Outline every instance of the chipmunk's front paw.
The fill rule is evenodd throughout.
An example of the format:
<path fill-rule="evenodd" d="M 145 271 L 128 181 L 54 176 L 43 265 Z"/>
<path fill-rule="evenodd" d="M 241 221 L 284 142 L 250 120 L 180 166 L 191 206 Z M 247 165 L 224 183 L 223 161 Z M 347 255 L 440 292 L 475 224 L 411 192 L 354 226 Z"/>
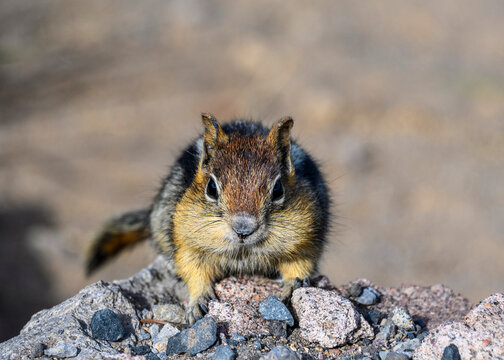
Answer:
<path fill-rule="evenodd" d="M 208 313 L 208 304 L 209 300 L 218 300 L 213 290 L 209 291 L 206 297 L 202 297 L 193 303 L 189 304 L 186 311 L 186 322 L 190 325 L 194 324 L 198 320 L 202 318 L 204 314 Z"/>
<path fill-rule="evenodd" d="M 311 281 L 309 277 L 306 277 L 302 279 L 296 277 L 294 281 L 294 284 L 292 290 L 293 291 L 301 287 L 311 287 Z"/>
<path fill-rule="evenodd" d="M 280 300 L 285 302 L 285 301 L 289 300 L 291 296 L 293 291 L 301 287 L 309 287 L 311 286 L 311 282 L 309 277 L 306 277 L 302 279 L 301 279 L 297 277 L 292 281 L 288 282 L 284 282 L 282 289 L 281 299 Z"/>

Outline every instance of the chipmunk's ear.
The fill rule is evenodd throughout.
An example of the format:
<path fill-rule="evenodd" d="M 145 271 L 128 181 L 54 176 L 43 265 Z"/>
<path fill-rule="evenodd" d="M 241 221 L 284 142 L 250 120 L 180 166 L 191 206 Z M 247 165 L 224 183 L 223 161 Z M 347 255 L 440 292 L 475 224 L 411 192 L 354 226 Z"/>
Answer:
<path fill-rule="evenodd" d="M 276 122 L 271 129 L 267 137 L 267 142 L 273 149 L 276 153 L 279 161 L 285 168 L 289 174 L 294 174 L 294 167 L 292 163 L 291 156 L 291 148 L 290 133 L 293 126 L 293 119 L 289 116 L 285 116 Z"/>
<path fill-rule="evenodd" d="M 206 113 L 202 113 L 202 120 L 205 130 L 203 138 L 203 149 L 201 161 L 202 166 L 207 164 L 209 160 L 214 155 L 216 148 L 225 144 L 228 142 L 228 136 L 224 132 L 216 119 L 212 114 Z"/>

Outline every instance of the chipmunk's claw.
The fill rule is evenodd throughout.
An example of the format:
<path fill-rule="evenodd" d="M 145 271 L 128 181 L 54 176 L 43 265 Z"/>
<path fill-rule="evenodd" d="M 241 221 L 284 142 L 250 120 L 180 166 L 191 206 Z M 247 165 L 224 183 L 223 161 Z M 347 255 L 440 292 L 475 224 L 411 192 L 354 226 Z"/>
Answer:
<path fill-rule="evenodd" d="M 311 281 L 309 277 L 306 277 L 301 280 L 299 277 L 296 277 L 294 281 L 294 283 L 292 291 L 302 287 L 311 287 Z"/>
<path fill-rule="evenodd" d="M 186 320 L 187 325 L 193 325 L 195 322 L 203 317 L 203 314 L 198 304 L 191 306 L 187 308 L 185 316 Z"/>

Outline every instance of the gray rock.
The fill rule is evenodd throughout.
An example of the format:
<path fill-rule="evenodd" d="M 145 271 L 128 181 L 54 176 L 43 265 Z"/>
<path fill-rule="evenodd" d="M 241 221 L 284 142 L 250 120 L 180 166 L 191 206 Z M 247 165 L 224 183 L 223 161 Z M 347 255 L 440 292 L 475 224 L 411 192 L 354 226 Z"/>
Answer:
<path fill-rule="evenodd" d="M 393 347 L 393 351 L 400 352 L 404 352 L 406 351 L 411 352 L 415 350 L 420 344 L 420 340 L 415 338 L 416 339 L 411 339 L 397 344 Z"/>
<path fill-rule="evenodd" d="M 169 338 L 175 335 L 180 332 L 177 328 L 174 327 L 169 324 L 165 324 L 152 340 L 153 345 L 152 346 L 153 352 L 158 353 L 162 353 L 166 351 L 167 342 Z"/>
<path fill-rule="evenodd" d="M 442 356 L 441 360 L 461 360 L 460 354 L 456 345 L 452 344 L 451 344 L 445 348 L 443 352 L 443 356 Z"/>
<path fill-rule="evenodd" d="M 383 340 L 385 341 L 390 339 L 393 338 L 396 333 L 396 327 L 392 321 L 390 320 L 385 319 L 385 323 L 383 327 L 381 328 L 379 333 L 376 335 L 375 339 L 378 340 Z"/>
<path fill-rule="evenodd" d="M 91 320 L 91 326 L 92 336 L 96 339 L 112 341 L 118 341 L 124 338 L 127 334 L 127 328 L 122 322 L 121 318 L 111 309 L 103 309 L 95 312 Z"/>
<path fill-rule="evenodd" d="M 312 342 L 317 342 L 324 347 L 335 347 L 348 343 L 352 343 L 364 338 L 372 339 L 374 335 L 371 327 L 363 317 L 356 310 L 352 304 L 351 301 L 340 296 L 336 292 L 315 288 L 299 288 L 294 291 L 292 297 L 292 304 L 301 328 L 300 335 L 305 339 Z"/>
<path fill-rule="evenodd" d="M 355 297 L 355 301 L 363 305 L 371 305 L 376 304 L 379 300 L 381 296 L 381 295 L 378 291 L 371 287 L 368 287 L 364 288 L 361 295 L 356 298 Z"/>
<path fill-rule="evenodd" d="M 33 315 L 30 321 L 24 326 L 19 335 L 0 344 L 0 359 L 13 360 L 33 358 L 32 352 L 40 343 L 45 344 L 47 348 L 51 348 L 60 343 L 69 343 L 80 350 L 75 359 L 99 358 L 121 354 L 130 338 L 117 343 L 93 339 L 90 325 L 93 314 L 97 311 L 106 308 L 110 308 L 121 315 L 131 332 L 140 333 L 140 325 L 133 300 L 137 294 L 147 303 L 154 304 L 166 298 L 167 294 L 181 301 L 187 298 L 187 292 L 184 285 L 177 277 L 172 263 L 160 256 L 155 262 L 129 279 L 112 282 L 106 282 L 100 281 L 86 287 L 74 296 L 50 309 L 43 310 Z"/>
<path fill-rule="evenodd" d="M 403 329 L 409 331 L 414 331 L 415 329 L 415 325 L 409 313 L 406 309 L 398 307 L 395 307 L 392 312 L 392 315 L 391 319 L 394 324 L 400 329 Z"/>
<path fill-rule="evenodd" d="M 62 343 L 59 343 L 55 346 L 44 350 L 44 355 L 59 358 L 71 358 L 76 357 L 79 351 L 77 348 L 70 343 L 64 342 L 60 342 Z"/>
<path fill-rule="evenodd" d="M 285 321 L 290 326 L 294 326 L 294 320 L 290 312 L 287 308 L 284 303 L 274 296 L 269 296 L 266 300 L 260 303 L 259 308 L 260 313 L 262 317 L 267 320 L 274 320 Z"/>
<path fill-rule="evenodd" d="M 286 338 L 287 336 L 287 327 L 285 322 L 276 320 L 270 320 L 268 324 L 268 329 L 270 334 L 273 336 Z"/>
<path fill-rule="evenodd" d="M 269 353 L 264 356 L 261 357 L 260 360 L 299 360 L 300 358 L 297 353 L 293 351 L 289 348 L 285 346 L 275 346 Z"/>
<path fill-rule="evenodd" d="M 215 343 L 217 339 L 217 326 L 215 320 L 209 316 L 198 321 L 191 327 L 169 338 L 166 348 L 166 354 L 171 355 L 184 353 L 188 353 L 194 355 L 207 349 Z"/>
<path fill-rule="evenodd" d="M 215 352 L 214 359 L 217 360 L 231 360 L 235 359 L 236 355 L 234 351 L 229 346 L 225 345 L 221 345 L 219 346 L 218 346 Z"/>
<path fill-rule="evenodd" d="M 163 304 L 161 305 L 157 305 L 153 306 L 153 313 L 154 319 L 159 320 L 167 321 L 171 323 L 178 324 L 186 324 L 185 313 L 181 306 L 177 304 Z"/>

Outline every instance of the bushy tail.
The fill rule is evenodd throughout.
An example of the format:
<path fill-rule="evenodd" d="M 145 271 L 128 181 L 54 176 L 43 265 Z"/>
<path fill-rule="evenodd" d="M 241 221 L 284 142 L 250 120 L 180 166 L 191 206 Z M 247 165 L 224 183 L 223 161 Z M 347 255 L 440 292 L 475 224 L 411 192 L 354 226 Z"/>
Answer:
<path fill-rule="evenodd" d="M 150 209 L 142 209 L 125 213 L 119 216 L 112 218 L 105 223 L 102 229 L 93 240 L 90 247 L 86 261 L 86 271 L 89 276 L 92 273 L 107 261 L 124 249 L 139 243 L 146 239 L 150 236 L 149 225 L 149 221 Z"/>

